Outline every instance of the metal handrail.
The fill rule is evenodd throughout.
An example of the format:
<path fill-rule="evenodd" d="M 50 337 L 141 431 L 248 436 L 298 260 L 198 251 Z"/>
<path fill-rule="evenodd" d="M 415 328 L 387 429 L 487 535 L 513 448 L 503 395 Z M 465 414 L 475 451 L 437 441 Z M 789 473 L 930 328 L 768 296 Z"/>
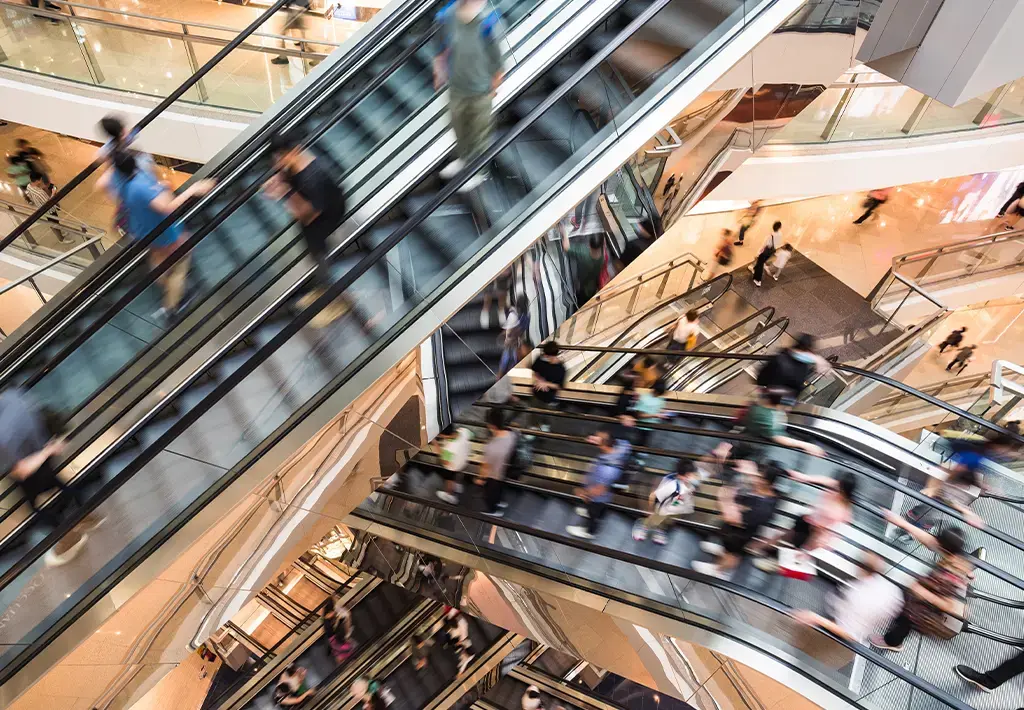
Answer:
<path fill-rule="evenodd" d="M 95 246 L 102 241 L 102 237 L 94 237 L 85 242 L 63 253 L 19 278 L 0 287 L 0 296 L 27 282 L 32 286 L 45 303 L 47 300 L 43 295 L 33 279 L 57 265 L 62 263 L 72 256 L 80 251 L 87 249 L 95 249 Z"/>
<path fill-rule="evenodd" d="M 1013 241 L 1024 238 L 1024 228 L 1015 230 L 999 232 L 945 245 L 908 252 L 893 257 L 892 262 L 893 268 L 909 263 L 960 251 L 970 250 L 975 248 L 1005 241 Z"/>
<path fill-rule="evenodd" d="M 68 230 L 87 235 L 103 236 L 105 232 L 102 228 L 95 227 L 75 218 L 59 214 L 58 216 L 48 215 L 44 218 L 48 225 L 56 224 Z M 31 216 L 35 210 L 34 206 L 16 203 L 0 198 L 0 208 L 13 213 L 27 217 Z"/>

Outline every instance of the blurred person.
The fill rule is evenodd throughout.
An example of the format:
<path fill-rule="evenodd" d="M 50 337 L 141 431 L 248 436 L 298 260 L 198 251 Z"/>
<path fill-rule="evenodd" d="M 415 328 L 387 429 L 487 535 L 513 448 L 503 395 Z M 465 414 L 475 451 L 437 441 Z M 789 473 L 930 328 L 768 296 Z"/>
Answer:
<path fill-rule="evenodd" d="M 587 471 L 583 485 L 577 494 L 585 501 L 585 506 L 577 507 L 576 512 L 587 522 L 580 524 L 567 526 L 566 532 L 572 536 L 584 539 L 592 539 L 596 534 L 607 505 L 613 497 L 613 485 L 618 481 L 630 450 L 629 442 L 621 439 L 614 439 L 610 431 L 602 430 L 587 438 L 589 442 L 598 447 L 599 454 Z"/>
<path fill-rule="evenodd" d="M 541 694 L 539 688 L 535 685 L 530 685 L 523 694 L 521 698 L 521 706 L 522 710 L 543 710 Z"/>
<path fill-rule="evenodd" d="M 586 245 L 579 243 L 571 244 L 567 233 L 563 231 L 562 240 L 562 248 L 567 255 L 575 270 L 575 291 L 577 307 L 581 307 L 591 299 L 599 291 L 601 278 L 606 265 L 604 242 L 602 234 L 593 234 L 589 236 Z"/>
<path fill-rule="evenodd" d="M 772 231 L 766 238 L 752 267 L 753 275 L 753 282 L 755 286 L 761 287 L 763 278 L 764 270 L 767 263 L 775 254 L 779 244 L 782 240 L 781 231 L 782 225 L 781 221 L 775 221 L 772 226 Z"/>
<path fill-rule="evenodd" d="M 452 0 L 436 14 L 436 21 L 440 26 L 440 50 L 435 58 L 433 66 L 435 89 L 441 89 L 446 83 L 449 88 L 449 108 L 456 139 L 456 158 L 439 173 L 442 180 L 451 180 L 469 163 L 485 151 L 490 142 L 493 131 L 493 99 L 504 75 L 503 54 L 504 34 L 499 14 L 484 0 Z M 487 179 L 486 169 L 481 169 L 459 188 L 461 192 L 471 191 Z"/>
<path fill-rule="evenodd" d="M 763 209 L 762 200 L 755 200 L 742 212 L 739 222 L 739 228 L 738 237 L 734 244 L 736 246 L 743 246 L 746 232 L 753 226 Z"/>
<path fill-rule="evenodd" d="M 54 3 L 43 0 L 29 0 L 29 5 L 38 9 L 43 9 L 59 13 L 61 12 L 62 8 L 61 6 Z M 61 22 L 56 18 L 39 15 L 34 15 L 35 18 L 48 20 L 52 24 L 58 24 Z"/>
<path fill-rule="evenodd" d="M 509 309 L 503 324 L 502 354 L 499 362 L 498 377 L 504 376 L 521 360 L 528 354 L 527 346 L 530 323 L 530 315 L 528 301 L 525 296 L 520 296 L 513 307 Z"/>
<path fill-rule="evenodd" d="M 496 297 L 498 305 L 498 326 L 504 328 L 506 315 L 509 307 L 509 295 L 514 271 L 509 267 L 502 272 L 485 290 L 480 319 L 481 330 L 490 330 L 489 316 L 492 304 Z"/>
<path fill-rule="evenodd" d="M 43 153 L 35 147 L 25 138 L 18 138 L 16 141 L 17 156 L 24 160 L 31 170 L 42 174 L 47 177 L 47 182 L 49 182 L 48 173 L 48 167 Z"/>
<path fill-rule="evenodd" d="M 782 446 L 800 449 L 814 456 L 824 456 L 824 451 L 817 445 L 787 436 L 787 417 L 782 394 L 776 391 L 766 391 L 760 393 L 757 398 L 748 409 L 740 422 L 744 432 L 753 436 L 769 440 Z"/>
<path fill-rule="evenodd" d="M 766 267 L 767 272 L 772 276 L 773 280 L 778 280 L 783 270 L 793 256 L 794 248 L 791 243 L 786 243 L 777 251 L 771 264 Z"/>
<path fill-rule="evenodd" d="M 323 617 L 324 636 L 330 653 L 335 653 L 331 643 L 336 639 L 343 641 L 351 641 L 353 626 L 351 611 L 344 604 L 340 596 L 336 593 L 331 595 Z"/>
<path fill-rule="evenodd" d="M 24 199 L 28 202 L 27 187 L 31 181 L 31 177 L 32 170 L 27 161 L 17 155 L 10 155 L 7 157 L 8 163 L 7 174 L 12 183 L 18 188 L 19 192 Z"/>
<path fill-rule="evenodd" d="M 795 610 L 792 616 L 798 621 L 809 626 L 821 628 L 837 636 L 856 643 L 866 644 L 870 636 L 879 628 L 887 628 L 900 611 L 904 602 L 902 588 L 884 576 L 887 570 L 886 562 L 877 554 L 865 552 L 857 569 L 857 577 L 844 585 L 834 598 L 828 601 L 831 608 L 830 619 L 808 610 Z"/>
<path fill-rule="evenodd" d="M 955 357 L 946 367 L 946 371 L 951 371 L 955 366 L 957 369 L 956 374 L 960 374 L 968 365 L 978 345 L 965 345 L 959 349 Z"/>
<path fill-rule="evenodd" d="M 355 702 L 357 710 L 387 710 L 389 700 L 393 701 L 393 697 L 388 690 L 376 681 L 371 681 L 364 678 L 358 678 L 353 683 L 350 691 Z"/>
<path fill-rule="evenodd" d="M 733 256 L 733 232 L 729 229 L 723 229 L 705 273 L 704 280 L 709 281 L 716 277 L 720 272 L 725 270 L 732 262 Z"/>
<path fill-rule="evenodd" d="M 997 214 L 997 217 L 1001 217 L 1005 215 L 1012 204 L 1024 197 L 1024 181 L 1017 184 L 1017 186 L 1006 202 L 1002 205 Z"/>
<path fill-rule="evenodd" d="M 543 344 L 540 356 L 536 358 L 531 368 L 534 406 L 543 409 L 555 408 L 557 404 L 557 397 L 565 382 L 566 376 L 566 368 L 559 355 L 560 351 L 557 342 L 550 340 Z M 546 424 L 540 424 L 541 430 L 547 431 L 551 428 Z M 531 426 L 536 426 L 536 416 L 531 422 Z"/>
<path fill-rule="evenodd" d="M 445 490 L 439 490 L 436 494 L 439 499 L 451 505 L 458 505 L 464 470 L 468 463 L 471 451 L 471 442 L 472 436 L 469 428 L 449 426 L 446 430 L 439 435 L 431 445 L 441 460 L 445 475 Z"/>
<path fill-rule="evenodd" d="M 776 353 L 762 365 L 757 375 L 757 383 L 760 388 L 781 392 L 788 399 L 797 399 L 813 374 L 827 372 L 831 367 L 827 361 L 815 352 L 816 340 L 813 335 L 804 333 L 797 336 L 793 345 Z"/>
<path fill-rule="evenodd" d="M 658 545 L 665 545 L 669 539 L 665 527 L 673 518 L 692 514 L 694 510 L 694 497 L 701 480 L 701 475 L 694 461 L 687 459 L 678 459 L 674 471 L 664 476 L 648 497 L 648 517 L 638 519 L 633 526 L 632 535 L 633 539 L 638 542 L 646 540 L 649 533 L 653 542 Z"/>
<path fill-rule="evenodd" d="M 696 348 L 700 331 L 699 322 L 699 312 L 695 309 L 690 309 L 676 321 L 667 349 L 675 351 L 689 351 Z"/>
<path fill-rule="evenodd" d="M 943 353 L 949 347 L 957 349 L 963 341 L 964 335 L 967 331 L 967 327 L 962 327 L 952 330 L 939 345 L 939 354 Z"/>
<path fill-rule="evenodd" d="M 1004 661 L 993 669 L 986 672 L 979 671 L 967 665 L 961 664 L 954 667 L 954 671 L 963 679 L 986 693 L 990 693 L 1007 682 L 1024 673 L 1024 651 L 1020 651 L 1015 655 Z"/>
<path fill-rule="evenodd" d="M 282 8 L 287 13 L 279 33 L 283 35 L 289 35 L 296 40 L 295 44 L 301 48 L 305 33 L 305 15 L 310 9 L 310 0 L 289 0 Z M 289 63 L 288 56 L 281 54 L 272 59 L 271 63 L 277 65 L 285 65 Z M 281 39 L 281 48 L 286 47 L 285 41 Z"/>
<path fill-rule="evenodd" d="M 167 218 L 193 197 L 206 194 L 214 185 L 213 180 L 199 180 L 177 195 L 155 180 L 152 175 L 140 169 L 132 153 L 120 152 L 114 156 L 114 170 L 106 172 L 97 182 L 101 189 L 107 190 L 109 185 L 116 184 L 121 208 L 125 212 L 128 237 L 137 241 L 146 237 Z M 163 291 L 162 307 L 155 314 L 160 320 L 167 321 L 178 314 L 191 256 L 185 253 L 172 267 L 157 279 Z M 186 241 L 187 237 L 180 222 L 174 222 L 149 243 L 149 261 L 151 268 L 156 269 Z"/>
<path fill-rule="evenodd" d="M 333 282 L 331 274 L 329 238 L 340 225 L 346 214 L 345 196 L 330 174 L 328 166 L 313 153 L 303 148 L 294 136 L 277 134 L 271 137 L 270 145 L 277 171 L 264 187 L 265 192 L 274 199 L 284 200 L 286 208 L 299 223 L 308 252 L 316 264 L 314 278 L 320 290 L 328 290 Z M 314 290 L 299 303 L 306 305 L 313 302 L 321 294 Z"/>
<path fill-rule="evenodd" d="M 309 687 L 306 681 L 307 671 L 303 666 L 293 663 L 286 667 L 273 691 L 273 700 L 282 707 L 299 707 L 316 694 L 314 689 Z"/>
<path fill-rule="evenodd" d="M 503 410 L 494 408 L 489 408 L 486 415 L 486 424 L 491 436 L 484 448 L 482 461 L 478 470 L 477 484 L 484 486 L 485 514 L 495 517 L 502 517 L 507 504 L 502 500 L 507 469 L 515 449 L 517 435 L 507 427 Z"/>
<path fill-rule="evenodd" d="M 428 664 L 431 650 L 434 644 L 432 639 L 420 633 L 413 633 L 410 642 L 410 657 L 416 670 L 420 671 L 426 668 Z"/>
<path fill-rule="evenodd" d="M 667 419 L 669 415 L 666 411 L 667 402 L 665 396 L 667 386 L 664 379 L 658 378 L 650 389 L 640 393 L 636 399 L 633 409 L 633 413 L 638 425 L 645 422 L 653 422 Z M 636 445 L 644 447 L 648 445 L 652 430 L 638 427 L 638 431 L 635 441 Z"/>
<path fill-rule="evenodd" d="M 965 549 L 964 531 L 957 527 L 946 527 L 936 535 L 929 534 L 890 511 L 885 511 L 885 517 L 888 522 L 905 530 L 919 543 L 937 555 L 936 560 L 926 576 L 913 583 L 909 589 L 900 614 L 893 620 L 884 634 L 870 636 L 871 645 L 884 650 L 901 651 L 905 640 L 912 630 L 933 638 L 948 639 L 957 633 L 947 624 L 947 615 L 962 616 L 964 599 L 973 573 L 973 564 Z"/>
<path fill-rule="evenodd" d="M 730 578 L 740 563 L 748 545 L 754 541 L 761 527 L 767 525 L 775 515 L 778 503 L 776 481 L 782 470 L 775 466 L 766 467 L 763 472 L 751 458 L 735 459 L 733 465 L 734 473 L 720 488 L 718 498 L 723 523 L 720 533 L 721 543 L 705 541 L 700 544 L 701 549 L 715 558 L 712 562 L 694 561 L 691 567 L 699 573 L 723 579 Z"/>
<path fill-rule="evenodd" d="M 879 207 L 883 205 L 889 200 L 891 192 L 891 188 L 874 189 L 869 192 L 862 205 L 865 209 L 864 213 L 853 222 L 855 224 L 862 224 L 872 216 Z"/>
<path fill-rule="evenodd" d="M 676 175 L 673 174 L 669 176 L 664 184 L 662 194 L 663 199 L 672 188 L 676 181 Z"/>
<path fill-rule="evenodd" d="M 1018 198 L 1010 203 L 1001 218 L 1000 228 L 1008 230 L 1012 230 L 1017 228 L 1024 217 L 1024 198 Z"/>
<path fill-rule="evenodd" d="M 25 189 L 25 196 L 29 203 L 38 209 L 45 206 L 56 191 L 55 186 L 48 182 L 43 174 L 36 172 L 31 172 L 29 185 Z M 57 226 L 52 226 L 51 230 L 60 243 L 69 243 L 73 240 L 66 237 L 62 229 Z M 46 216 L 47 219 L 57 219 L 59 216 L 57 207 L 53 207 Z"/>
<path fill-rule="evenodd" d="M 647 355 L 642 355 L 636 359 L 628 374 L 634 379 L 635 386 L 641 388 L 650 388 L 662 375 L 662 367 L 654 357 Z"/>
<path fill-rule="evenodd" d="M 120 197 L 120 191 L 124 180 L 114 168 L 114 157 L 121 153 L 128 153 L 134 158 L 137 170 L 147 173 L 158 182 L 162 182 L 151 155 L 145 152 L 131 149 L 130 145 L 135 136 L 135 130 L 129 131 L 121 119 L 113 115 L 107 115 L 99 123 L 100 132 L 106 137 L 104 144 L 97 152 L 96 160 L 107 164 L 108 171 L 97 184 L 101 189 L 105 189 L 110 199 L 115 203 L 116 209 L 114 220 L 114 228 L 123 235 L 129 233 L 127 213 Z"/>

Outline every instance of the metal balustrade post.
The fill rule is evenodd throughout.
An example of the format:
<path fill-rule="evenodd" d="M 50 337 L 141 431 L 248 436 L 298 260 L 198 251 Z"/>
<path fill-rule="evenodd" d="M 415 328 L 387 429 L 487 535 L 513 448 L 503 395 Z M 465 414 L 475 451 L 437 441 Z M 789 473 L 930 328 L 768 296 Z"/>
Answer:
<path fill-rule="evenodd" d="M 904 135 L 910 135 L 916 130 L 933 100 L 931 97 L 923 96 L 918 104 L 912 112 L 908 120 L 900 130 Z"/>
<path fill-rule="evenodd" d="M 190 69 L 190 74 L 194 75 L 198 73 L 200 67 L 194 49 L 193 43 L 187 37 L 190 33 L 186 24 L 182 23 L 181 25 L 183 33 L 186 37 L 183 41 Z M 195 85 L 200 103 L 207 103 L 209 100 L 209 95 L 206 89 L 204 79 L 200 78 Z"/>
<path fill-rule="evenodd" d="M 105 78 L 93 53 L 91 47 L 89 47 L 85 31 L 81 25 L 72 20 L 76 15 L 75 11 L 73 6 L 67 5 L 68 15 L 65 19 L 69 26 L 80 48 L 87 69 L 93 82 L 98 86 L 102 86 Z"/>

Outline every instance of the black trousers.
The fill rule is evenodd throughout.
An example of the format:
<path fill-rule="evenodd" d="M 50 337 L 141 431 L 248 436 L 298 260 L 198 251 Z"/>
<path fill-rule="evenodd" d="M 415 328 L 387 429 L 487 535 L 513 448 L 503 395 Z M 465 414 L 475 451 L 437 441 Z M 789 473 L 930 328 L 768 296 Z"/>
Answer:
<path fill-rule="evenodd" d="M 892 621 L 884 636 L 885 643 L 892 646 L 901 646 L 913 628 L 912 622 L 906 612 L 905 606 L 902 612 Z"/>
<path fill-rule="evenodd" d="M 61 499 L 76 508 L 81 508 L 84 504 L 84 499 L 74 486 L 70 486 L 59 479 L 52 464 L 53 458 L 45 460 L 42 466 L 28 478 L 18 483 L 25 497 L 40 522 L 51 527 L 56 528 L 61 522 L 60 516 L 54 511 L 55 505 L 51 504 L 48 508 L 43 508 L 36 503 L 37 497 L 46 492 L 55 489 L 59 490 Z M 60 500 L 54 502 L 60 504 Z"/>
<path fill-rule="evenodd" d="M 749 224 L 745 224 L 740 226 L 737 241 L 741 243 L 744 241 L 745 235 L 751 225 Z"/>
<path fill-rule="evenodd" d="M 484 494 L 485 508 L 488 513 L 493 513 L 498 511 L 503 496 L 504 488 L 504 481 L 496 478 L 489 478 L 485 481 L 484 488 Z"/>
<path fill-rule="evenodd" d="M 998 686 L 1010 680 L 1024 672 L 1024 650 L 1021 653 L 1005 661 L 994 669 L 985 674 Z"/>
<path fill-rule="evenodd" d="M 853 223 L 860 224 L 867 220 L 882 203 L 883 205 L 883 201 L 870 197 L 866 199 L 866 211 Z"/>
<path fill-rule="evenodd" d="M 755 262 L 753 272 L 753 279 L 758 282 L 762 281 L 764 273 L 764 269 L 767 262 L 771 257 L 773 253 L 768 250 L 763 250 L 758 256 Z"/>
<path fill-rule="evenodd" d="M 592 535 L 596 535 L 607 506 L 604 502 L 588 501 L 587 506 L 588 517 L 587 530 Z"/>
<path fill-rule="evenodd" d="M 316 263 L 316 271 L 314 277 L 319 287 L 325 289 L 331 286 L 333 282 L 331 274 L 329 256 L 329 238 L 342 222 L 344 215 L 337 212 L 324 212 L 310 223 L 302 226 L 302 235 L 310 255 Z"/>

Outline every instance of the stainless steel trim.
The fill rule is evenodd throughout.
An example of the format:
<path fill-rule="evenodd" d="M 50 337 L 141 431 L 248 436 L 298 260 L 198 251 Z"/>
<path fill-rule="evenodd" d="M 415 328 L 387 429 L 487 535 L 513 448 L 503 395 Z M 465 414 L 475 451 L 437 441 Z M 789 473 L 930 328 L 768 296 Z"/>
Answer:
<path fill-rule="evenodd" d="M 9 282 L 0 288 L 0 296 L 22 284 L 33 281 L 34 278 L 42 274 L 57 265 L 61 264 L 73 255 L 85 249 L 93 247 L 102 241 L 102 237 L 95 237 L 65 252 L 14 281 Z"/>

